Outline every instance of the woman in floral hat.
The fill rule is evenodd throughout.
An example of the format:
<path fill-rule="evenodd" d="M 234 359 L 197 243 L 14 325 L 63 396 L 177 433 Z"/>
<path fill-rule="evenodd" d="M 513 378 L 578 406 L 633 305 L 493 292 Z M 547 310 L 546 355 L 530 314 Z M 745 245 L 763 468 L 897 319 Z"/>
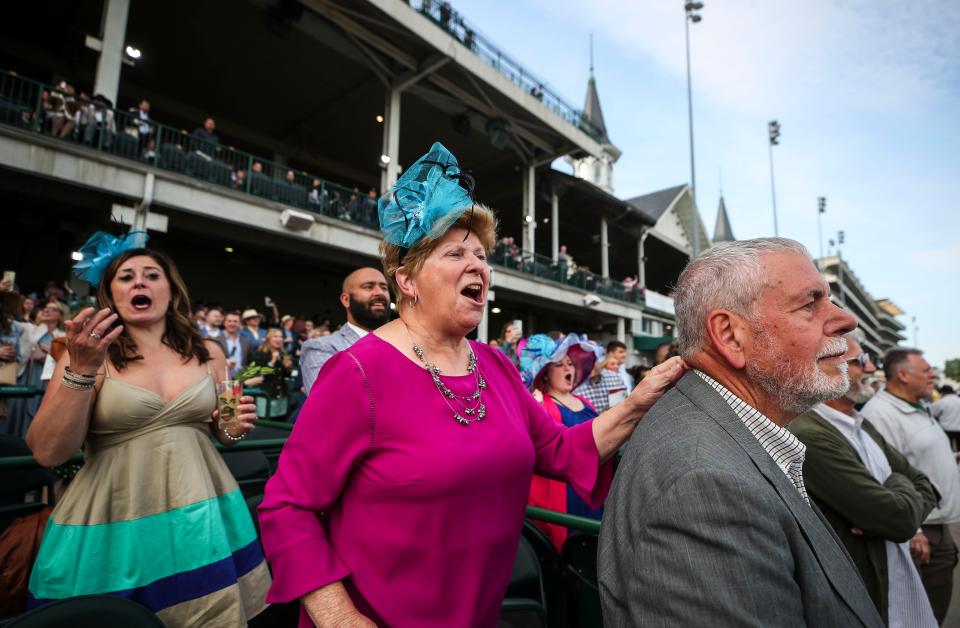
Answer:
<path fill-rule="evenodd" d="M 525 383 L 553 420 L 569 428 L 594 419 L 599 414 L 587 399 L 571 392 L 588 377 L 594 365 L 604 354 L 602 347 L 588 340 L 586 336 L 578 336 L 572 333 L 555 340 L 546 334 L 537 334 L 528 338 L 520 357 L 521 374 Z M 592 507 L 565 483 L 537 475 L 533 476 L 529 505 L 600 520 L 603 507 Z M 563 526 L 538 522 L 559 550 L 567 536 L 567 529 Z"/>

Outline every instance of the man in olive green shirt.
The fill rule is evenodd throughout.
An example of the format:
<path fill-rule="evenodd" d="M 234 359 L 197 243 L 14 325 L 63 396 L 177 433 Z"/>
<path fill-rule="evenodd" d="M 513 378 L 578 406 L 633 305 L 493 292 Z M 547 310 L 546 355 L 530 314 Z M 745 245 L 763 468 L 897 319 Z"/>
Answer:
<path fill-rule="evenodd" d="M 936 503 L 938 497 L 929 480 L 883 439 L 874 427 L 856 411 L 855 404 L 867 402 L 873 390 L 864 381 L 876 369 L 862 349 L 856 336 L 852 333 L 846 336 L 848 343 L 848 369 L 851 385 L 846 395 L 819 405 L 797 418 L 788 428 L 807 446 L 804 475 L 808 492 L 823 512 L 853 559 L 876 606 L 889 626 L 908 626 L 912 628 L 934 628 L 938 625 L 910 553 L 908 543 Z"/>

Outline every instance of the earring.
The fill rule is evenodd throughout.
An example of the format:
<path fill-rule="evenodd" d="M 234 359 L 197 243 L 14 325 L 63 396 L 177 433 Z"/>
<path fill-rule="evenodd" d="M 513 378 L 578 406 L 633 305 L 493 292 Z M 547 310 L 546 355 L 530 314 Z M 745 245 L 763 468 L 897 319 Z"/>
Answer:
<path fill-rule="evenodd" d="M 412 306 L 414 307 L 418 304 L 419 296 L 417 295 L 415 295 L 413 300 L 412 302 Z"/>

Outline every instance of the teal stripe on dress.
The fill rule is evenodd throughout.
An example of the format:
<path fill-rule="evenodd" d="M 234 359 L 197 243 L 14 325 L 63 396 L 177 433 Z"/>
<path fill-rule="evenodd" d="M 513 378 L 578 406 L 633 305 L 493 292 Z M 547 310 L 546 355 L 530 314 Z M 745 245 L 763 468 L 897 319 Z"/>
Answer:
<path fill-rule="evenodd" d="M 29 590 L 35 598 L 60 598 L 78 595 L 97 594 L 142 587 L 161 578 L 196 569 L 226 558 L 256 539 L 256 532 L 241 491 L 237 489 L 227 494 L 168 511 L 134 520 L 92 525 L 62 525 L 48 519 L 40 550 L 30 579 Z"/>

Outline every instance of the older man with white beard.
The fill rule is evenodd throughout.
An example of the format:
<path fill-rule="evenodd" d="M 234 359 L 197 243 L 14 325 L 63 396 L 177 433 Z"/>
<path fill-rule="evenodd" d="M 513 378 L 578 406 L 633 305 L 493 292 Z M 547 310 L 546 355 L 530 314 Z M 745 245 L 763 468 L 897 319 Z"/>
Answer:
<path fill-rule="evenodd" d="M 851 386 L 844 396 L 819 404 L 790 423 L 788 429 L 807 446 L 804 476 L 808 493 L 823 512 L 853 559 L 876 606 L 891 628 L 934 628 L 938 625 L 911 556 L 910 543 L 924 519 L 937 504 L 938 496 L 927 476 L 909 464 L 906 458 L 886 442 L 873 425 L 856 410 L 856 406 L 867 402 L 875 394 L 867 381 L 876 368 L 862 348 L 857 333 L 846 334 L 848 345 L 847 362 Z M 920 538 L 911 543 L 920 551 Z"/>
<path fill-rule="evenodd" d="M 692 370 L 648 412 L 628 444 L 606 504 L 598 557 L 599 584 L 606 626 L 883 626 L 883 622 L 844 548 L 807 495 L 802 470 L 806 447 L 783 427 L 814 404 L 843 395 L 848 387 L 845 334 L 855 328 L 855 320 L 830 302 L 829 289 L 803 245 L 788 239 L 768 238 L 717 244 L 689 264 L 679 278 L 675 298 L 679 350 Z"/>

